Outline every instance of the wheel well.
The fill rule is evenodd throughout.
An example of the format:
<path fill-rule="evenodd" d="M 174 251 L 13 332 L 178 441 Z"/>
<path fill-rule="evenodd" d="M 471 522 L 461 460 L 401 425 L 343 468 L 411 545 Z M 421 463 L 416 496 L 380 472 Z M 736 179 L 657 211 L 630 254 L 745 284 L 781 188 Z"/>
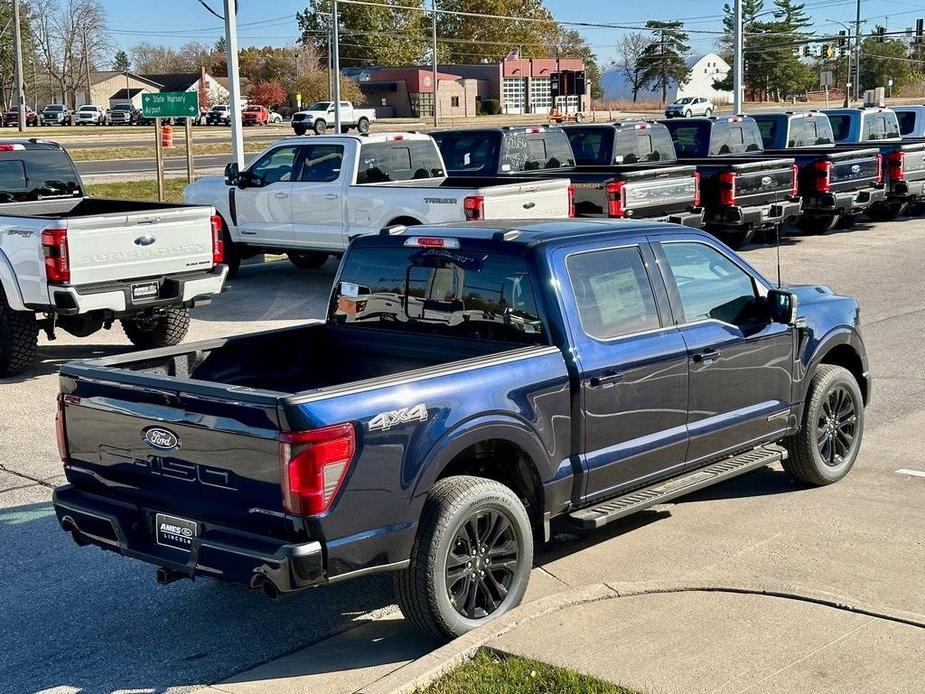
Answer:
<path fill-rule="evenodd" d="M 822 357 L 820 363 L 834 365 L 842 367 L 848 370 L 855 378 L 861 390 L 865 405 L 868 399 L 868 384 L 865 376 L 861 359 L 859 355 L 850 345 L 842 344 L 834 347 Z"/>
<path fill-rule="evenodd" d="M 387 224 L 385 225 L 386 227 L 394 225 L 415 226 L 421 225 L 420 221 L 411 217 L 403 216 L 404 217 L 399 217 L 392 220 Z"/>
<path fill-rule="evenodd" d="M 532 459 L 524 450 L 512 442 L 501 439 L 490 439 L 473 444 L 456 455 L 442 471 L 438 479 L 459 475 L 471 475 L 491 479 L 505 485 L 514 491 L 524 504 L 534 528 L 541 528 L 543 516 L 543 496 L 542 485 Z"/>

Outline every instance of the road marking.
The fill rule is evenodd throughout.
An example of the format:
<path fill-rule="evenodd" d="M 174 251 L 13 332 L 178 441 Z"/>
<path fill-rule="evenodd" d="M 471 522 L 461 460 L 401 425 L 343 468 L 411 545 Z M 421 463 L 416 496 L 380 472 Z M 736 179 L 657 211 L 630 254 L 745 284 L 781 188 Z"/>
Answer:
<path fill-rule="evenodd" d="M 897 475 L 898 474 L 916 477 L 921 477 L 925 478 L 925 471 L 921 470 L 905 469 L 900 469 L 895 471 Z"/>

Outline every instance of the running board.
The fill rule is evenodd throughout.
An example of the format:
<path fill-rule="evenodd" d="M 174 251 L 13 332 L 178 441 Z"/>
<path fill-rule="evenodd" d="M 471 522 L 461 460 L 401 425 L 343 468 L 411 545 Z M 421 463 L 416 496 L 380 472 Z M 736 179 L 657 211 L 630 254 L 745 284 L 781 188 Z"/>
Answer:
<path fill-rule="evenodd" d="M 626 494 L 568 514 L 569 518 L 581 527 L 588 529 L 598 528 L 620 518 L 738 476 L 756 469 L 786 459 L 787 450 L 775 445 L 768 445 L 753 449 L 684 474 Z"/>

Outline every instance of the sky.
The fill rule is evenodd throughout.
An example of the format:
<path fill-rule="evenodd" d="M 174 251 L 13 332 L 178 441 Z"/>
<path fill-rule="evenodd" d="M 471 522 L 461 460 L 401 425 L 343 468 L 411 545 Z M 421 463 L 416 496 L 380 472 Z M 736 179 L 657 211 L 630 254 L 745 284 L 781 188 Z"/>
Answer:
<path fill-rule="evenodd" d="M 195 0 L 101 0 L 107 12 L 111 38 L 118 46 L 127 50 L 137 42 L 163 43 L 176 47 L 190 40 L 212 43 L 223 34 L 222 22 L 211 15 Z M 721 24 L 723 0 L 661 0 L 652 4 L 619 0 L 546 0 L 546 5 L 558 20 L 642 26 L 648 19 L 683 19 L 691 35 L 692 53 L 702 53 L 712 49 Z M 306 6 L 305 0 L 239 0 L 239 40 L 242 45 L 293 45 L 298 35 L 294 14 Z M 925 16 L 925 2 L 921 0 L 861 0 L 861 16 L 868 19 L 866 27 L 885 24 L 889 31 L 900 31 L 914 24 L 915 18 Z M 831 21 L 854 22 L 856 4 L 854 0 L 805 0 L 807 11 L 815 19 L 817 33 L 835 34 L 840 28 Z M 605 67 L 614 57 L 616 44 L 625 31 L 611 28 L 579 28 Z M 203 0 L 221 14 L 223 0 Z M 766 0 L 766 6 L 771 7 L 771 0 Z"/>

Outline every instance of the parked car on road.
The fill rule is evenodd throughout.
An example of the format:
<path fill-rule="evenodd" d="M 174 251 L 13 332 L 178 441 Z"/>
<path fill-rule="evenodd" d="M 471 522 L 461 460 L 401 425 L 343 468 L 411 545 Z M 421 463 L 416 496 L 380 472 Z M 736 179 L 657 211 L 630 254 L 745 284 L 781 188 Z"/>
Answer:
<path fill-rule="evenodd" d="M 743 128 L 759 128 L 765 153 L 769 157 L 793 156 L 799 169 L 798 191 L 802 199 L 802 214 L 795 224 L 802 232 L 823 234 L 827 233 L 844 221 L 850 222 L 873 205 L 881 204 L 886 198 L 882 155 L 877 148 L 846 148 L 836 145 L 831 125 L 826 114 L 817 111 L 757 114 L 743 120 Z"/>
<path fill-rule="evenodd" d="M 99 126 L 106 125 L 108 121 L 108 115 L 106 110 L 102 107 L 94 105 L 83 105 L 78 108 L 76 112 L 74 121 L 76 125 L 95 125 Z"/>
<path fill-rule="evenodd" d="M 274 124 L 278 124 L 283 122 L 283 116 L 276 112 L 271 110 L 269 114 L 269 123 Z"/>
<path fill-rule="evenodd" d="M 899 125 L 900 134 L 904 139 L 921 138 L 925 138 L 925 105 L 918 106 L 914 105 L 895 106 L 892 110 L 896 113 Z"/>
<path fill-rule="evenodd" d="M 671 138 L 663 125 L 632 124 L 593 124 L 558 127 L 516 127 L 463 129 L 433 132 L 451 176 L 527 176 L 543 178 L 567 178 L 572 182 L 575 217 L 627 218 L 669 221 L 697 227 L 702 225 L 703 211 L 699 207 L 696 167 L 677 165 Z"/>
<path fill-rule="evenodd" d="M 871 206 L 866 215 L 876 221 L 888 221 L 896 218 L 910 206 L 925 204 L 925 140 L 903 139 L 900 132 L 899 118 L 893 110 L 886 108 L 866 108 L 862 109 L 830 109 L 825 111 L 832 123 L 837 143 L 844 146 L 866 147 L 877 146 L 884 158 L 887 187 L 887 200 Z"/>
<path fill-rule="evenodd" d="M 212 107 L 207 116 L 206 121 L 208 125 L 230 125 L 231 117 L 231 107 L 226 104 L 218 104 L 213 106 Z"/>
<path fill-rule="evenodd" d="M 13 108 L 9 109 L 2 114 L 2 124 L 4 127 L 13 126 L 17 126 L 19 122 L 19 114 L 18 109 L 15 105 Z M 35 127 L 39 125 L 39 114 L 34 111 L 31 107 L 25 105 L 25 123 L 27 127 Z"/>
<path fill-rule="evenodd" d="M 293 114 L 291 124 L 296 135 L 304 135 L 310 130 L 316 134 L 324 134 L 328 128 L 333 128 L 335 121 L 335 110 L 333 102 L 324 101 L 315 103 L 307 109 Z M 363 109 L 355 108 L 350 102 L 342 101 L 340 107 L 341 132 L 345 133 L 354 128 L 361 134 L 368 132 L 371 123 L 375 121 L 375 109 Z"/>
<path fill-rule="evenodd" d="M 259 105 L 248 105 L 242 112 L 241 116 L 243 125 L 266 125 L 269 123 L 270 113 L 266 107 Z"/>
<path fill-rule="evenodd" d="M 116 104 L 112 106 L 109 112 L 109 125 L 133 125 L 139 122 L 140 111 L 130 104 Z"/>
<path fill-rule="evenodd" d="M 800 218 L 801 201 L 798 195 L 798 171 L 793 156 L 768 158 L 763 155 L 763 145 L 760 132 L 756 127 L 750 127 L 742 116 L 677 119 L 664 121 L 672 136 L 680 162 L 695 165 L 700 176 L 701 200 L 705 214 L 705 227 L 735 248 L 740 248 L 765 233 L 779 234 L 781 229 Z"/>
<path fill-rule="evenodd" d="M 183 193 L 186 203 L 215 206 L 226 225 L 225 256 L 233 277 L 242 259 L 263 252 L 286 253 L 295 266 L 307 269 L 321 267 L 331 254 L 341 255 L 352 237 L 374 233 L 387 226 L 489 219 L 566 218 L 570 209 L 568 179 L 541 180 L 529 177 L 448 177 L 439 151 L 432 137 L 418 133 L 385 133 L 369 135 L 333 135 L 313 138 L 289 137 L 274 144 L 244 170 L 230 163 L 224 177 L 203 177 L 188 185 Z"/>
<path fill-rule="evenodd" d="M 689 118 L 695 116 L 711 117 L 715 109 L 712 103 L 708 98 L 702 97 L 682 97 L 673 102 L 666 107 L 664 113 L 666 118 L 681 117 Z"/>
<path fill-rule="evenodd" d="M 51 340 L 58 329 L 83 338 L 120 321 L 127 338 L 137 346 L 149 348 L 178 344 L 188 331 L 189 309 L 221 291 L 228 268 L 221 264 L 221 227 L 212 208 L 86 197 L 84 186 L 67 152 L 54 142 L 32 140 L 4 140 L 0 144 L 0 253 L 0 376 L 28 370 L 35 360 L 38 330 L 44 330 Z"/>
<path fill-rule="evenodd" d="M 393 573 L 399 608 L 414 626 L 438 637 L 457 637 L 509 611 L 522 600 L 531 574 L 535 542 L 549 539 L 552 519 L 591 529 L 778 461 L 800 485 L 828 485 L 846 476 L 858 457 L 871 386 L 856 300 L 821 286 L 776 287 L 741 258 L 703 232 L 673 225 L 604 220 L 515 224 L 459 224 L 389 231 L 353 240 L 336 275 L 325 321 L 143 353 L 66 363 L 61 368 L 57 437 L 67 483 L 54 491 L 53 506 L 60 525 L 80 545 L 90 544 L 152 564 L 162 585 L 184 578 L 214 578 L 261 590 L 271 597 L 380 572 Z M 817 498 L 822 513 L 830 497 Z"/>
<path fill-rule="evenodd" d="M 74 114 L 65 104 L 49 104 L 41 111 L 40 125 L 45 126 L 66 126 L 73 125 L 74 119 Z"/>

